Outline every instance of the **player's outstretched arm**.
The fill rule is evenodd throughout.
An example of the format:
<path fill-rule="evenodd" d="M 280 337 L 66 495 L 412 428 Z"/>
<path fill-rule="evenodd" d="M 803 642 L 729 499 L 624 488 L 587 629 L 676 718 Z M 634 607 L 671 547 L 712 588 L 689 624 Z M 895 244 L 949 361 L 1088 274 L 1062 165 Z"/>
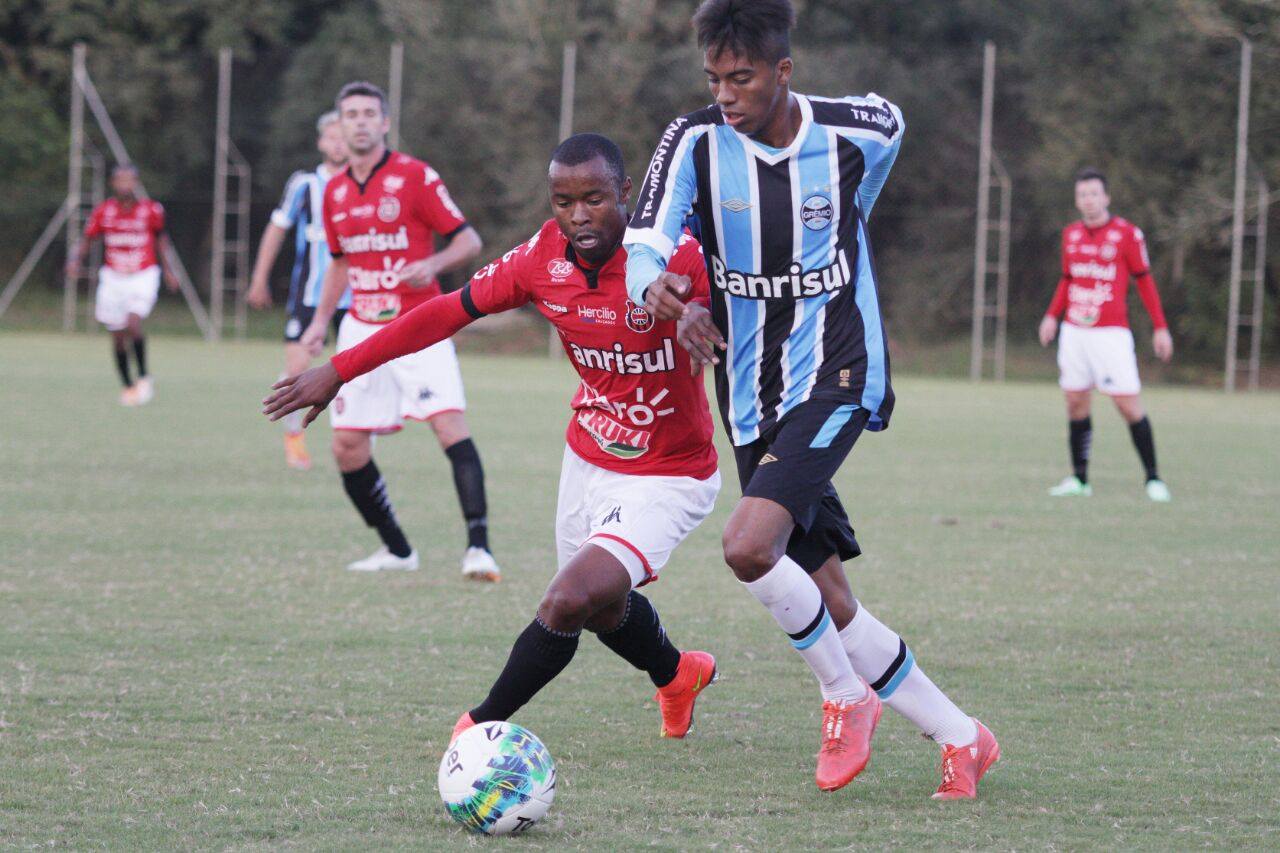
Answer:
<path fill-rule="evenodd" d="M 271 307 L 272 301 L 269 285 L 269 274 L 287 235 L 287 230 L 271 221 L 264 230 L 259 246 L 251 276 L 250 287 L 246 298 L 249 305 L 257 310 Z"/>
<path fill-rule="evenodd" d="M 326 362 L 300 374 L 282 379 L 272 386 L 274 393 L 263 400 L 263 413 L 272 421 L 279 420 L 288 414 L 304 408 L 310 408 L 303 422 L 304 429 L 328 406 L 342 386 L 343 380 L 331 362 Z"/>

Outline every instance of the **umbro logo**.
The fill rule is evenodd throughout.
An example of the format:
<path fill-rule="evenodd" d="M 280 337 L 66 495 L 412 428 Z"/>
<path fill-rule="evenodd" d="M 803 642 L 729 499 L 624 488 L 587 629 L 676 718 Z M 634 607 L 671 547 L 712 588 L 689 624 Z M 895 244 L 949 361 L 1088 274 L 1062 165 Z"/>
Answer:
<path fill-rule="evenodd" d="M 738 213 L 750 209 L 752 205 L 742 199 L 734 198 L 721 202 L 721 206 L 732 212 Z"/>
<path fill-rule="evenodd" d="M 779 461 L 778 457 L 777 457 L 771 453 L 766 453 L 761 459 L 757 466 L 763 466 L 770 463 Z"/>

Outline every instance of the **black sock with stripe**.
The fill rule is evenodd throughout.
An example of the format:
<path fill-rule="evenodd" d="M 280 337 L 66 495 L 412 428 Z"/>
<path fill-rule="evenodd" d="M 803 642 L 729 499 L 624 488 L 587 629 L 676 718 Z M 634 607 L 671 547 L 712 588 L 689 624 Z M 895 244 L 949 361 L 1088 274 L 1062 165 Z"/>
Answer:
<path fill-rule="evenodd" d="M 365 466 L 355 471 L 342 473 L 343 485 L 349 497 L 366 524 L 376 529 L 383 542 L 391 553 L 398 557 L 408 557 L 412 550 L 396 519 L 392 505 L 387 495 L 385 482 L 372 458 Z"/>
<path fill-rule="evenodd" d="M 1092 430 L 1091 417 L 1087 416 L 1081 419 L 1069 421 L 1069 446 L 1074 475 L 1083 483 L 1088 483 L 1088 465 L 1090 456 L 1092 437 Z"/>
<path fill-rule="evenodd" d="M 455 486 L 468 531 L 468 547 L 477 547 L 489 550 L 487 531 L 487 504 L 483 469 L 478 452 L 473 441 L 468 438 L 451 445 L 445 451 L 452 467 Z"/>
<path fill-rule="evenodd" d="M 1141 420 L 1129 425 L 1132 440 L 1144 467 L 1147 481 L 1158 479 L 1156 456 L 1152 427 L 1148 417 L 1144 416 Z"/>
<path fill-rule="evenodd" d="M 596 632 L 602 643 L 636 668 L 646 672 L 656 687 L 666 686 L 675 678 L 680 658 L 680 652 L 670 641 L 651 602 L 644 596 L 633 590 L 629 594 L 623 617 L 617 626 L 607 631 Z"/>
<path fill-rule="evenodd" d="M 554 631 L 535 618 L 516 639 L 503 670 L 495 681 L 484 701 L 469 712 L 474 723 L 508 719 L 565 669 L 575 655 L 581 632 L 570 633 Z"/>

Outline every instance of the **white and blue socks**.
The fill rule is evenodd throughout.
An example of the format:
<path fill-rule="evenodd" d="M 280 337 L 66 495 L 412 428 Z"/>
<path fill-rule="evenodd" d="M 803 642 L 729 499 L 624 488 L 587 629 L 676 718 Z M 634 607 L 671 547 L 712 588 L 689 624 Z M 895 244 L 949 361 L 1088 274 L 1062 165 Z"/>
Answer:
<path fill-rule="evenodd" d="M 900 636 L 880 622 L 859 602 L 854 619 L 838 634 L 848 658 L 856 672 L 866 679 L 884 702 L 913 723 L 926 735 L 938 743 L 962 746 L 974 743 L 978 734 L 973 720 L 956 706 L 925 674 L 916 664 L 912 653 Z"/>
<path fill-rule="evenodd" d="M 849 656 L 841 645 L 841 639 L 823 602 L 820 590 L 805 571 L 790 558 L 784 556 L 771 570 L 758 579 L 743 584 L 769 611 L 818 679 L 824 700 L 856 702 L 866 697 L 866 686 L 855 672 Z"/>

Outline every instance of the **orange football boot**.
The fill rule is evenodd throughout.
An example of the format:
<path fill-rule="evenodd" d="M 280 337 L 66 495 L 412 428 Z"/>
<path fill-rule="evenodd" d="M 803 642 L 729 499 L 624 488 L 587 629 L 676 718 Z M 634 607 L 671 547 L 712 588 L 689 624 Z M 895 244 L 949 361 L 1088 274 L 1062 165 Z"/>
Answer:
<path fill-rule="evenodd" d="M 300 470 L 309 470 L 313 462 L 306 448 L 303 433 L 285 433 L 284 442 L 286 462 L 289 467 Z"/>
<path fill-rule="evenodd" d="M 456 740 L 464 732 L 475 725 L 468 711 L 463 713 L 457 721 L 451 734 L 450 743 Z"/>
<path fill-rule="evenodd" d="M 691 728 L 694 705 L 700 692 L 715 681 L 718 676 L 715 659 L 711 654 L 700 651 L 690 651 L 681 653 L 675 678 L 667 685 L 657 689 L 654 698 L 658 703 L 662 718 L 661 736 L 669 738 L 684 738 Z"/>
<path fill-rule="evenodd" d="M 1001 758 L 999 745 L 990 730 L 975 718 L 974 722 L 978 733 L 974 743 L 966 746 L 942 745 L 942 782 L 932 798 L 937 800 L 976 799 L 978 782 L 992 765 Z"/>
<path fill-rule="evenodd" d="M 865 768 L 870 756 L 870 743 L 883 709 L 882 702 L 874 690 L 867 686 L 867 696 L 856 702 L 824 701 L 821 743 L 817 758 L 816 781 L 819 788 L 825 791 L 835 791 L 849 783 Z"/>

